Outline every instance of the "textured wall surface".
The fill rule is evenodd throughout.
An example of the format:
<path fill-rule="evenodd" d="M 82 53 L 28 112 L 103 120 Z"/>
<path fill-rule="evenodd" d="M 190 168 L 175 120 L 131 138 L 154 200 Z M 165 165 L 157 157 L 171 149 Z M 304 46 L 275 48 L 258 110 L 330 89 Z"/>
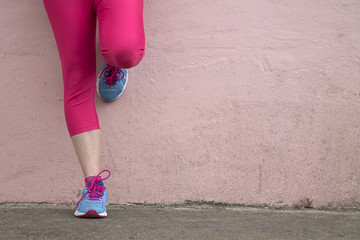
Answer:
<path fill-rule="evenodd" d="M 248 204 L 295 204 L 306 197 L 313 199 L 313 206 L 359 206 L 360 199 L 360 2 L 356 0 L 242 0 L 205 1 L 195 0 L 144 0 L 146 54 L 141 63 L 129 71 L 129 82 L 123 95 L 114 103 L 104 103 L 96 95 L 96 106 L 102 131 L 101 146 L 102 167 L 112 170 L 112 175 L 105 183 L 109 189 L 109 203 L 144 202 L 168 203 L 189 200 L 209 200 Z M 2 0 L 0 11 L 1 128 L 0 143 L 0 201 L 70 202 L 79 200 L 79 191 L 83 186 L 82 172 L 66 128 L 63 110 L 63 91 L 60 61 L 52 31 L 41 0 Z M 98 40 L 98 72 L 101 66 L 100 46 Z"/>

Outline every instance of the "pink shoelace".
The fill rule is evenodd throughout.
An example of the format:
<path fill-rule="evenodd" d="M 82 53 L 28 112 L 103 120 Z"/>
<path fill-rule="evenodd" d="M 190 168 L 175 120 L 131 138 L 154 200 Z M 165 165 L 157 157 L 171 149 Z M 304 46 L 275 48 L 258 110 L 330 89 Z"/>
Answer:
<path fill-rule="evenodd" d="M 106 190 L 105 186 L 102 186 L 97 183 L 98 181 L 102 181 L 107 179 L 109 178 L 111 174 L 109 170 L 103 170 L 95 177 L 93 179 L 90 185 L 89 186 L 87 185 L 88 188 L 87 191 L 81 198 L 77 203 L 74 209 L 75 211 L 79 204 L 86 195 L 89 191 L 90 192 L 89 196 L 86 198 L 89 200 L 96 200 L 101 201 L 101 199 L 100 199 L 104 194 L 105 188 Z M 100 174 L 106 171 L 110 174 L 105 178 L 101 178 Z"/>
<path fill-rule="evenodd" d="M 109 85 L 109 92 L 110 94 L 111 85 L 115 85 L 118 83 L 115 81 L 119 81 L 123 79 L 125 75 L 121 68 L 107 64 L 107 66 L 101 71 L 100 76 L 102 75 L 104 71 L 106 71 L 104 77 L 106 79 L 105 84 Z M 122 76 L 119 80 L 118 75 L 118 71 L 120 71 L 122 72 Z M 109 75 L 108 77 L 106 73 L 109 73 Z"/>

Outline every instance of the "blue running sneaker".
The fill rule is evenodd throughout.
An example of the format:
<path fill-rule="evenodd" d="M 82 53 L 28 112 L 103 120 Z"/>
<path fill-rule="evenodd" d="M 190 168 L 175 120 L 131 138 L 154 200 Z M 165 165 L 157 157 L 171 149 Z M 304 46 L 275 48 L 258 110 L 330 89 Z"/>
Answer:
<path fill-rule="evenodd" d="M 128 80 L 128 70 L 123 68 L 123 69 L 106 63 L 104 59 L 102 69 L 97 78 L 97 92 L 99 96 L 102 100 L 106 102 L 110 102 L 114 101 L 119 98 L 124 91 Z"/>
<path fill-rule="evenodd" d="M 109 170 L 102 170 L 97 176 L 90 176 L 85 178 L 85 187 L 83 190 L 81 198 L 76 205 L 74 211 L 74 215 L 77 217 L 83 217 L 92 218 L 107 217 L 106 206 L 107 197 L 108 197 L 107 191 L 102 181 L 110 177 L 110 172 Z M 101 178 L 100 174 L 104 172 L 107 171 L 109 174 L 106 178 Z"/>

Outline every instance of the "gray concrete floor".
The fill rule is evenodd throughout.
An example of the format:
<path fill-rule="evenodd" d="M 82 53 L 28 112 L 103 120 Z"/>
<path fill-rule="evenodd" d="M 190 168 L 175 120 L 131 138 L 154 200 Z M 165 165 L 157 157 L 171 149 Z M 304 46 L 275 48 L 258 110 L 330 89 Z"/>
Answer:
<path fill-rule="evenodd" d="M 37 204 L 23 205 L 11 205 L 1 204 L 0 209 L 0 239 L 91 239 L 192 239 L 196 240 L 205 239 L 243 239 L 247 240 L 258 239 L 286 239 L 307 240 L 312 239 L 320 240 L 345 239 L 360 240 L 360 211 L 324 211 L 307 209 L 295 210 L 280 210 L 240 207 L 209 208 L 193 207 L 166 207 L 119 205 L 112 205 L 107 207 L 108 218 L 100 219 L 82 219 L 74 217 L 71 206 L 61 205 L 41 205 Z"/>

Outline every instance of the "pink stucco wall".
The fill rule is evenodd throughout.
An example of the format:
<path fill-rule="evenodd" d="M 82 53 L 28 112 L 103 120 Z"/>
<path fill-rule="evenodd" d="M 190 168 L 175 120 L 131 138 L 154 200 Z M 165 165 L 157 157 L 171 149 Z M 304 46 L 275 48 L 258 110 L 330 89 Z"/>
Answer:
<path fill-rule="evenodd" d="M 102 130 L 102 167 L 112 170 L 112 176 L 105 182 L 110 194 L 109 203 L 144 202 L 170 203 L 186 200 L 211 200 L 233 203 L 256 204 L 293 204 L 306 197 L 313 199 L 313 205 L 354 206 L 360 204 L 360 3 L 356 0 L 242 0 L 205 1 L 195 0 L 144 0 L 144 13 L 146 44 L 146 55 L 141 63 L 129 71 L 129 81 L 125 93 L 114 103 L 104 103 L 96 95 L 96 105 Z M 81 169 L 66 129 L 63 111 L 63 91 L 60 62 L 53 34 L 41 0 L 2 0 L 0 11 L 0 45 L 1 69 L 0 201 L 77 202 L 83 183 Z M 101 64 L 100 46 L 98 42 L 98 72 Z"/>

